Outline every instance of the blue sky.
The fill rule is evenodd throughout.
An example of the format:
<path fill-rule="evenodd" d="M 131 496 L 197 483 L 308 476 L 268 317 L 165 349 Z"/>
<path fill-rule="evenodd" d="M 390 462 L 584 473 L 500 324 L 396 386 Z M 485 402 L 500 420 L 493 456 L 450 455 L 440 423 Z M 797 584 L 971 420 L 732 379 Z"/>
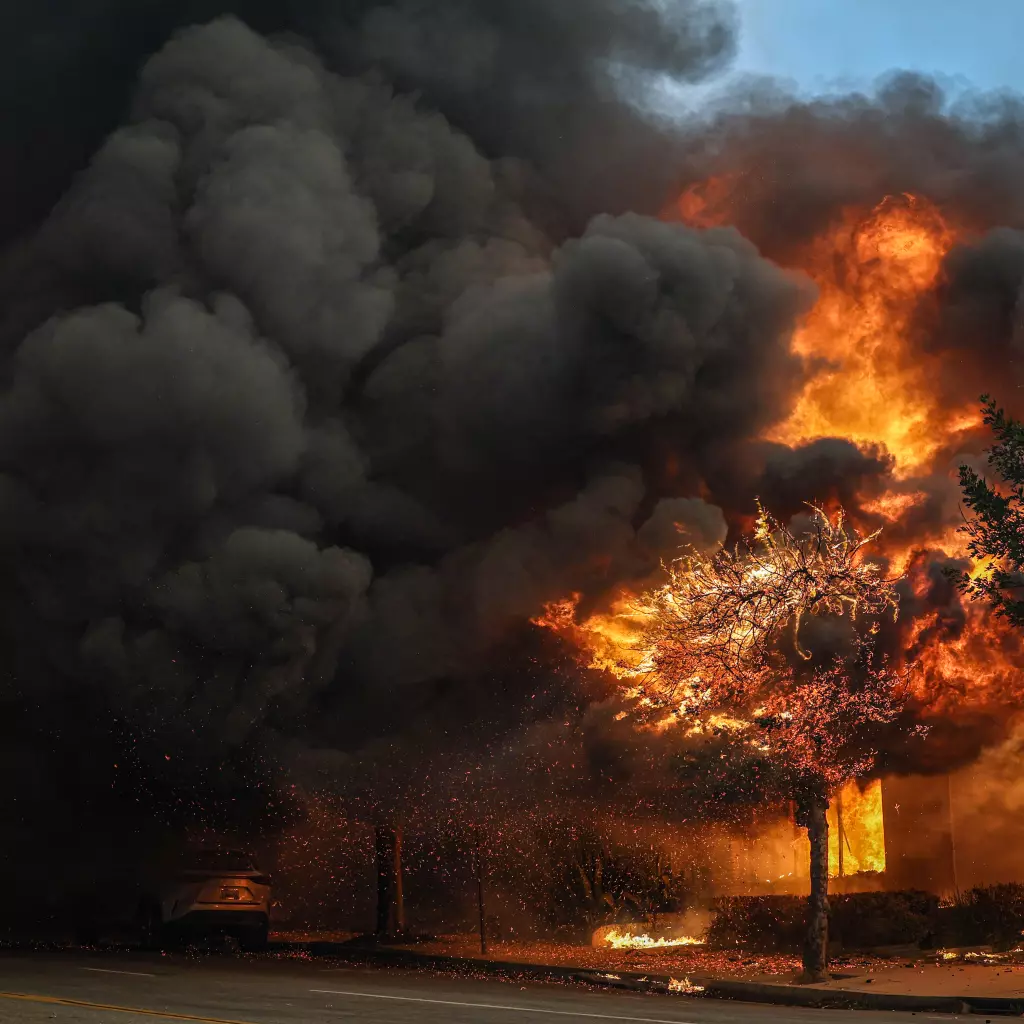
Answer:
<path fill-rule="evenodd" d="M 819 93 L 833 89 L 866 88 L 880 76 L 895 68 L 928 72 L 957 85 L 989 90 L 1011 88 L 1024 93 L 1024 0 L 736 0 L 742 16 L 741 50 L 734 72 L 769 74 L 794 81 L 801 92 Z"/>

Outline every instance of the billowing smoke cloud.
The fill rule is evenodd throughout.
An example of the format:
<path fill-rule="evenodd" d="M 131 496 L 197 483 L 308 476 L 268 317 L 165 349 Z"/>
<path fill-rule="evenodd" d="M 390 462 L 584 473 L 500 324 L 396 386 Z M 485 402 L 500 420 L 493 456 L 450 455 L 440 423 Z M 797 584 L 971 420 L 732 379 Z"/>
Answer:
<path fill-rule="evenodd" d="M 967 393 L 996 392 L 1003 405 L 1018 415 L 1024 412 L 1019 392 L 1024 350 L 1024 231 L 1000 226 L 954 248 L 945 261 L 943 280 L 934 305 L 922 311 L 920 330 L 923 351 L 939 355 L 944 372 L 935 385 L 948 401 L 956 401 Z"/>
<path fill-rule="evenodd" d="M 944 209 L 955 209 L 965 225 L 982 230 L 994 226 L 1019 227 L 1024 214 L 1017 170 L 1024 155 L 1024 108 L 1020 98 L 1009 94 L 950 96 L 931 79 L 905 72 L 891 75 L 873 95 L 855 94 L 800 103 L 767 83 L 759 83 L 730 98 L 708 128 L 715 144 L 695 147 L 687 163 L 693 180 L 728 171 L 738 184 L 729 201 L 736 225 L 766 251 L 778 257 L 818 235 L 846 208 L 871 208 L 883 197 L 908 192 L 925 196 Z"/>
<path fill-rule="evenodd" d="M 5 153 L 1 231 L 26 226 L 47 210 L 74 170 L 88 159 L 101 137 L 122 120 L 138 70 L 175 30 L 233 13 L 260 34 L 301 33 L 345 73 L 382 75 L 402 93 L 423 95 L 428 106 L 470 133 L 488 157 L 526 159 L 545 173 L 535 183 L 559 218 L 569 210 L 584 218 L 597 211 L 619 212 L 641 200 L 646 209 L 658 207 L 671 165 L 659 158 L 670 139 L 621 98 L 662 76 L 691 82 L 722 66 L 735 49 L 735 14 L 726 0 L 691 0 L 671 5 L 575 0 L 554 7 L 539 0 L 494 5 L 483 0 L 452 0 L 440 6 L 415 0 L 345 0 L 341 3 L 307 0 L 285 5 L 264 0 L 156 0 L 144 7 L 124 2 L 81 4 L 59 1 L 32 10 L 1 14 L 3 86 L 13 101 L 2 128 Z M 406 119 L 410 134 L 384 131 L 381 141 L 406 155 L 401 191 L 432 192 L 430 167 L 417 162 L 416 153 L 440 119 Z M 273 94 L 253 76 L 249 86 L 267 96 Z M 234 60 L 244 57 L 246 43 L 240 41 Z M 382 180 L 385 191 L 397 183 Z"/>
<path fill-rule="evenodd" d="M 765 442 L 753 444 L 746 441 L 724 457 L 716 450 L 713 459 L 703 461 L 702 472 L 717 501 L 735 514 L 750 516 L 756 514 L 756 498 L 777 517 L 784 519 L 806 511 L 806 503 L 817 503 L 819 507 L 828 508 L 836 504 L 846 508 L 855 508 L 859 502 L 875 496 L 884 488 L 892 485 L 893 461 L 887 453 L 876 448 L 861 448 L 844 438 L 823 438 L 796 448 Z"/>
<path fill-rule="evenodd" d="M 645 579 L 683 542 L 679 530 L 712 544 L 726 536 L 720 511 L 647 479 L 653 451 L 669 436 L 691 470 L 709 444 L 742 444 L 784 413 L 806 371 L 788 351 L 788 334 L 814 293 L 730 229 L 700 233 L 625 210 L 656 210 L 669 185 L 675 141 L 629 101 L 653 75 L 700 78 L 732 48 L 729 11 L 704 2 L 662 10 L 609 2 L 593 8 L 455 4 L 441 17 L 412 3 L 303 10 L 288 21 L 259 12 L 174 11 L 149 57 L 142 37 L 121 104 L 127 118 L 101 142 L 45 218 L 8 249 L 4 280 L 0 541 L 7 556 L 4 605 L 19 648 L 6 699 L 40 751 L 87 737 L 104 765 L 95 789 L 147 797 L 142 817 L 219 820 L 241 787 L 269 793 L 329 751 L 376 774 L 399 771 L 381 751 L 424 747 L 410 732 L 410 707 L 425 738 L 451 708 L 450 692 L 482 685 L 489 657 L 547 601 L 577 589 L 595 597 L 630 579 Z M 546 712 L 512 689 L 461 746 L 480 747 Z M 41 197 L 81 156 L 73 139 L 36 183 Z M 58 711 L 67 692 L 92 725 L 79 733 Z M 35 108 L 33 131 L 71 114 Z M 35 711 L 48 692 L 51 714 Z"/>
<path fill-rule="evenodd" d="M 576 592 L 591 604 L 651 575 L 686 543 L 711 549 L 750 514 L 756 494 L 784 516 L 811 500 L 852 504 L 892 482 L 888 456 L 833 438 L 795 449 L 759 439 L 786 414 L 813 367 L 790 353 L 791 332 L 815 296 L 811 284 L 776 264 L 848 202 L 872 202 L 887 191 L 929 188 L 937 200 L 981 194 L 963 208 L 980 223 L 1018 223 L 1016 110 L 947 112 L 930 83 L 902 78 L 877 98 L 802 106 L 778 98 L 695 129 L 659 123 L 643 111 L 643 91 L 663 76 L 694 82 L 724 65 L 734 46 L 734 12 L 724 3 L 545 2 L 347 3 L 165 2 L 75 10 L 58 28 L 35 11 L 0 38 L 18 105 L 1 129 L 7 142 L 0 219 L 7 246 L 0 269 L 0 540 L 6 571 L 0 591 L 11 657 L 2 692 L 25 781 L 0 790 L 3 812 L 49 844 L 66 844 L 82 820 L 252 821 L 288 779 L 314 780 L 391 800 L 422 782 L 424 764 L 490 762 L 523 788 L 550 783 L 555 748 L 574 766 L 565 788 L 627 777 L 653 801 L 655 753 L 614 722 L 612 697 L 572 668 L 559 675 L 557 645 L 525 624 L 546 602 Z M 947 307 L 963 320 L 985 301 L 993 355 L 1016 339 L 1017 236 L 1000 233 L 950 258 Z M 721 164 L 761 169 L 729 228 L 700 231 L 656 219 L 674 187 Z M 94 763 L 74 792 L 62 792 L 68 763 L 87 749 Z M 75 809 L 44 831 L 33 807 Z"/>
<path fill-rule="evenodd" d="M 998 374 L 1011 376 L 1000 390 L 1010 407 L 1022 372 L 1016 352 L 1020 330 L 1017 308 L 1021 265 L 1020 231 L 1024 226 L 1024 196 L 1019 187 L 1019 169 L 1024 158 L 1024 99 L 1012 94 L 947 93 L 935 81 L 903 71 L 887 77 L 873 95 L 857 94 L 799 102 L 766 82 L 740 88 L 699 129 L 679 181 L 684 184 L 717 175 L 726 196 L 729 219 L 768 256 L 784 263 L 820 233 L 836 227 L 850 210 L 868 211 L 884 197 L 911 194 L 937 205 L 962 239 L 945 260 L 942 286 L 924 301 L 915 349 L 923 359 L 940 354 L 953 357 L 934 361 L 936 377 L 931 383 L 948 405 L 962 406 L 995 385 Z"/>

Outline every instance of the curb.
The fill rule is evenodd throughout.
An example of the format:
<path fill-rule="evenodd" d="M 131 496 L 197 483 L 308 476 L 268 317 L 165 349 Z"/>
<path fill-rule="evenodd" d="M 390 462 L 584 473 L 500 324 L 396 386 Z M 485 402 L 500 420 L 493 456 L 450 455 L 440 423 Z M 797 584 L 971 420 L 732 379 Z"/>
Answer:
<path fill-rule="evenodd" d="M 731 1001 L 826 1009 L 847 1009 L 1011 1016 L 1024 1016 L 1024 997 L 930 996 L 905 995 L 754 982 L 735 981 L 695 976 L 688 979 L 703 991 L 683 994 L 670 987 L 674 980 L 671 976 L 476 959 L 444 955 L 420 954 L 409 950 L 359 948 L 337 943 L 314 942 L 310 943 L 271 943 L 271 950 L 304 950 L 315 956 L 330 956 L 351 962 L 384 964 L 429 970 L 487 974 L 542 981 L 565 981 L 645 993 L 678 994 Z"/>

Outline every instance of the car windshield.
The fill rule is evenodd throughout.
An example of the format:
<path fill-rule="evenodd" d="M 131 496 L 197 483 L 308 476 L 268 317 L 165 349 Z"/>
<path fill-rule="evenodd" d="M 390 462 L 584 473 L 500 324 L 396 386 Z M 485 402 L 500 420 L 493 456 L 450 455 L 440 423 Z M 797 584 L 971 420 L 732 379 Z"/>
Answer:
<path fill-rule="evenodd" d="M 227 872 L 248 872 L 256 869 L 252 858 L 246 854 L 232 851 L 206 850 L 197 850 L 188 852 L 184 857 L 183 866 L 185 870 L 198 871 Z"/>

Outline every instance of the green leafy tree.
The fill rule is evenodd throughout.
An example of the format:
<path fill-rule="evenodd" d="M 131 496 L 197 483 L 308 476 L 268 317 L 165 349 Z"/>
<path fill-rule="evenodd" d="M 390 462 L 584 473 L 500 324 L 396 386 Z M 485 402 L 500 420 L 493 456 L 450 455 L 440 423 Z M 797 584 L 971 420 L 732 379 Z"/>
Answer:
<path fill-rule="evenodd" d="M 976 573 L 950 569 L 948 573 L 963 594 L 990 604 L 997 614 L 1016 626 L 1024 626 L 1024 424 L 1008 416 L 987 394 L 982 399 L 985 424 L 991 429 L 996 442 L 987 453 L 990 472 L 987 478 L 970 466 L 962 465 L 959 472 L 964 504 L 971 514 L 962 530 L 969 538 L 968 546 L 971 555 L 984 566 L 984 571 Z"/>

